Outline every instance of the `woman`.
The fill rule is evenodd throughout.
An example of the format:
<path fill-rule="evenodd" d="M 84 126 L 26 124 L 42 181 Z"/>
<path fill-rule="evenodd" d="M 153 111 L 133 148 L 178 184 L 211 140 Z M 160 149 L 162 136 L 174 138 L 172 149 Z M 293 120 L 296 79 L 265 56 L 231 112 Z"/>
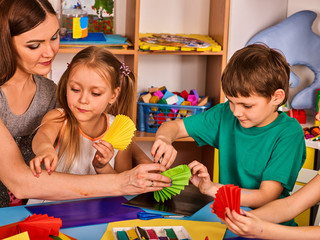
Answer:
<path fill-rule="evenodd" d="M 59 49 L 59 24 L 54 10 L 48 0 L 0 0 L 0 52 L 0 115 L 1 119 L 0 126 L 0 150 L 2 154 L 0 158 L 0 180 L 4 183 L 0 185 L 0 207 L 8 206 L 9 198 L 6 187 L 19 198 L 39 198 L 51 200 L 58 200 L 109 195 L 135 194 L 150 191 L 154 191 L 170 185 L 170 179 L 166 178 L 159 174 L 149 173 L 149 171 L 166 169 L 158 165 L 143 165 L 118 175 L 78 176 L 54 173 L 50 176 L 44 174 L 38 179 L 34 178 L 27 165 L 33 156 L 31 144 L 35 128 L 39 125 L 44 114 L 55 107 L 55 83 L 41 76 L 48 74 L 51 69 L 51 65 Z M 146 159 L 141 150 L 135 147 L 133 151 L 135 161 L 140 158 L 145 163 Z M 115 184 L 109 185 L 110 180 Z"/>

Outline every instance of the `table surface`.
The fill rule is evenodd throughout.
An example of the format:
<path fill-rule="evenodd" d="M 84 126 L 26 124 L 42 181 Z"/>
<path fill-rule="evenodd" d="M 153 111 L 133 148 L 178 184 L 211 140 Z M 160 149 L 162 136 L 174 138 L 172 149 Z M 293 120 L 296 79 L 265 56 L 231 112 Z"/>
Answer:
<path fill-rule="evenodd" d="M 108 223 L 99 224 L 68 228 L 61 228 L 61 232 L 66 234 L 79 240 L 96 240 L 100 240 L 103 235 L 107 229 Z M 0 208 L 0 226 L 6 225 L 12 223 L 24 220 L 27 216 L 32 215 L 24 206 L 17 206 L 15 207 Z M 180 218 L 180 219 L 187 220 L 202 221 L 221 222 L 217 216 L 211 213 L 210 203 L 204 207 L 191 216 L 189 217 Z M 244 239 L 242 238 L 236 238 L 238 237 L 227 229 L 224 239 Z M 153 211 L 146 209 L 142 209 L 148 212 L 157 213 L 164 213 L 157 211 Z M 127 200 L 133 197 L 126 196 Z"/>

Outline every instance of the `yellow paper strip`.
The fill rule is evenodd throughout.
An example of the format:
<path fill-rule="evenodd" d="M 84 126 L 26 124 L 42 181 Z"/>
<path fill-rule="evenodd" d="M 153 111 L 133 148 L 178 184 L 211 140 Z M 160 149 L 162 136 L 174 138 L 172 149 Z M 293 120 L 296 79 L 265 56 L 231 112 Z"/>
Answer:
<path fill-rule="evenodd" d="M 29 236 L 27 231 L 23 232 L 19 234 L 3 239 L 4 240 L 30 240 Z"/>

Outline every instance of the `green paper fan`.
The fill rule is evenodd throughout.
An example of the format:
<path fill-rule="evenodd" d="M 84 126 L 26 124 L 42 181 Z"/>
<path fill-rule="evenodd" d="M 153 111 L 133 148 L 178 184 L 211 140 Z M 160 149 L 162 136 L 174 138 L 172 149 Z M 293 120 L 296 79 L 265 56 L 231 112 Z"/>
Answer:
<path fill-rule="evenodd" d="M 180 165 L 161 173 L 163 175 L 169 177 L 172 181 L 172 186 L 164 188 L 164 189 L 157 191 L 154 192 L 154 197 L 157 202 L 163 201 L 161 202 L 163 202 L 169 199 L 171 199 L 172 195 L 176 195 L 181 193 L 182 190 L 184 190 L 185 186 L 189 184 L 189 180 L 191 176 L 191 172 L 190 168 L 186 165 Z"/>

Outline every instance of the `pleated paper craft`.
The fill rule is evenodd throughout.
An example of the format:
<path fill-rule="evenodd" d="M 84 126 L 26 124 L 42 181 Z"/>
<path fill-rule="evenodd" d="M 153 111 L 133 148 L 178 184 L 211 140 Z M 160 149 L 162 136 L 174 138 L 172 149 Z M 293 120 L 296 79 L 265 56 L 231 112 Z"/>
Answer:
<path fill-rule="evenodd" d="M 181 191 L 184 190 L 185 186 L 189 184 L 189 180 L 191 176 L 191 172 L 190 168 L 186 165 L 180 165 L 161 173 L 163 175 L 169 177 L 172 181 L 172 186 L 161 189 L 163 190 L 155 191 L 154 193 L 154 197 L 157 202 L 163 201 L 161 202 L 163 202 L 169 199 L 171 199 L 172 195 L 176 196 L 174 195 L 180 194 Z"/>
<path fill-rule="evenodd" d="M 230 211 L 234 210 L 238 213 L 240 213 L 240 201 L 241 189 L 237 186 L 232 185 L 234 184 L 229 184 L 223 186 L 219 188 L 215 196 L 215 199 L 213 204 L 213 208 L 216 214 L 219 218 L 225 219 L 225 210 L 227 206 L 230 210 Z"/>
<path fill-rule="evenodd" d="M 25 220 L 0 227 L 0 239 L 4 239 L 24 232 L 28 232 L 28 237 L 29 235 L 30 240 L 37 240 L 44 239 L 42 240 L 48 239 L 52 240 L 51 236 L 59 236 L 59 231 L 63 221 L 59 218 L 50 217 L 46 214 L 42 215 L 33 214 L 32 216 L 28 216 Z"/>
<path fill-rule="evenodd" d="M 102 139 L 103 140 L 108 142 L 112 145 L 114 149 L 121 150 L 125 150 L 129 144 L 130 144 L 135 132 L 136 128 L 134 122 L 127 116 L 120 114 L 115 117 L 115 118 L 113 122 Z"/>

